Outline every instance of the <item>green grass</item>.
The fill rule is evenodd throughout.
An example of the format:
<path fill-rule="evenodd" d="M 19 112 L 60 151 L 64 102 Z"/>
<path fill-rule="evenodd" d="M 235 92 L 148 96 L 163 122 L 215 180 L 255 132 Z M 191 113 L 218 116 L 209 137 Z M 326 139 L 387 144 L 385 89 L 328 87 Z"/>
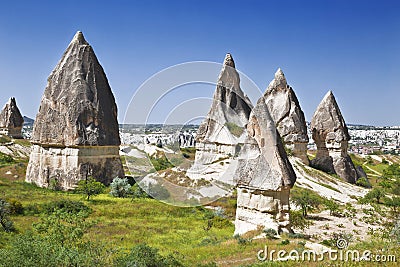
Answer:
<path fill-rule="evenodd" d="M 152 199 L 144 199 L 114 198 L 107 194 L 103 194 L 93 197 L 93 201 L 86 202 L 82 196 L 71 192 L 53 191 L 37 187 L 19 180 L 11 180 L 4 175 L 3 167 L 0 171 L 0 196 L 5 199 L 14 199 L 20 201 L 25 208 L 31 205 L 39 205 L 50 202 L 55 199 L 66 199 L 78 201 L 83 201 L 93 210 L 89 218 L 97 221 L 96 225 L 92 227 L 87 235 L 90 239 L 106 241 L 112 247 L 118 247 L 128 249 L 140 243 L 146 243 L 151 246 L 159 249 L 162 254 L 174 253 L 187 266 L 194 266 L 200 262 L 224 261 L 228 260 L 239 261 L 242 257 L 251 258 L 250 263 L 257 261 L 255 253 L 264 246 L 265 240 L 255 241 L 245 245 L 241 245 L 233 238 L 234 226 L 232 222 L 234 208 L 236 203 L 235 198 L 220 199 L 220 203 L 227 211 L 228 219 L 223 219 L 221 223 L 216 224 L 206 231 L 209 218 L 210 210 L 192 207 L 186 208 L 172 206 Z M 11 217 L 20 234 L 30 229 L 33 222 L 37 222 L 40 218 L 36 215 L 20 215 Z M 5 245 L 13 236 L 1 233 L 0 238 L 0 247 Z M 279 241 L 267 241 L 274 247 L 278 246 Z"/>
<path fill-rule="evenodd" d="M 6 199 L 13 199 L 21 202 L 24 207 L 48 203 L 54 200 L 64 199 L 82 201 L 93 210 L 88 220 L 96 220 L 96 224 L 91 228 L 86 237 L 92 240 L 100 240 L 106 242 L 110 248 L 121 248 L 127 250 L 141 243 L 145 243 L 160 250 L 163 255 L 172 254 L 187 266 L 196 266 L 201 263 L 217 262 L 219 266 L 261 266 L 297 266 L 299 262 L 277 263 L 260 263 L 256 257 L 257 252 L 266 245 L 272 250 L 303 248 L 297 243 L 302 240 L 285 237 L 282 239 L 290 239 L 290 244 L 282 245 L 280 240 L 257 239 L 245 244 L 239 244 L 237 239 L 233 238 L 234 226 L 232 222 L 235 218 L 236 202 L 236 195 L 222 198 L 209 205 L 223 208 L 227 219 L 210 219 L 212 213 L 209 209 L 192 207 L 186 208 L 172 206 L 152 199 L 144 199 L 114 198 L 105 193 L 94 197 L 92 201 L 85 201 L 83 196 L 69 192 L 51 191 L 23 182 L 27 162 L 19 162 L 0 169 L 0 197 Z M 20 233 L 30 230 L 32 223 L 39 220 L 38 215 L 19 215 L 11 217 Z M 15 234 L 6 234 L 0 231 L 0 248 L 5 247 L 9 241 L 13 239 Z M 17 179 L 4 174 L 8 171 L 20 177 Z M 207 230 L 208 220 L 213 220 L 214 224 L 211 228 Z M 382 242 L 375 244 L 375 248 L 382 248 L 386 244 Z M 316 263 L 307 263 L 307 266 L 321 266 L 321 262 Z M 367 242 L 359 245 L 359 248 L 369 247 Z M 364 266 L 375 266 L 372 264 Z"/>

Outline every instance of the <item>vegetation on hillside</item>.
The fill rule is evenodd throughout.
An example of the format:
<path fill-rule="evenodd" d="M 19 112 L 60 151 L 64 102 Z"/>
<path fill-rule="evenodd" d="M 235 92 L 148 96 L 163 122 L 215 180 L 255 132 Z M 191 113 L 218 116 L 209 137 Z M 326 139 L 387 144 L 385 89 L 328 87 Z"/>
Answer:
<path fill-rule="evenodd" d="M 96 196 L 91 193 L 88 200 L 87 189 L 68 192 L 45 189 L 23 182 L 25 162 L 11 161 L 0 167 L 0 217 L 11 223 L 13 227 L 13 231 L 5 231 L 4 227 L 0 227 L 0 266 L 283 266 L 297 266 L 299 262 L 291 261 L 284 263 L 260 262 L 257 258 L 257 252 L 267 244 L 269 250 L 304 251 L 306 240 L 315 240 L 315 237 L 304 235 L 303 231 L 311 226 L 317 219 L 313 212 L 328 210 L 332 216 L 354 218 L 355 213 L 353 205 L 343 205 L 331 199 L 324 199 L 311 190 L 295 187 L 291 192 L 292 200 L 301 210 L 291 209 L 291 219 L 295 234 L 281 234 L 281 239 L 276 239 L 277 234 L 268 229 L 260 229 L 242 236 L 233 236 L 236 205 L 236 195 L 225 197 L 210 204 L 211 207 L 174 207 L 150 198 L 142 188 L 121 178 L 115 179 L 110 187 L 100 190 Z M 399 166 L 386 164 L 377 180 L 372 182 L 373 189 L 360 201 L 364 207 L 365 218 L 359 219 L 373 221 L 382 226 L 381 230 L 370 230 L 366 241 L 356 241 L 346 229 L 327 236 L 322 243 L 334 247 L 338 238 L 344 238 L 350 242 L 350 249 L 356 248 L 360 250 L 369 249 L 373 253 L 382 253 L 381 249 L 385 248 L 385 253 L 398 255 L 398 245 L 400 241 L 400 226 L 397 220 L 400 200 L 398 192 Z M 307 262 L 307 265 L 320 266 L 321 262 Z M 20 178 L 4 174 L 9 171 Z M 263 233 L 265 238 L 253 239 Z M 382 163 L 373 162 L 377 167 Z M 374 266 L 367 262 L 364 266 Z M 337 178 L 331 177 L 333 182 Z"/>

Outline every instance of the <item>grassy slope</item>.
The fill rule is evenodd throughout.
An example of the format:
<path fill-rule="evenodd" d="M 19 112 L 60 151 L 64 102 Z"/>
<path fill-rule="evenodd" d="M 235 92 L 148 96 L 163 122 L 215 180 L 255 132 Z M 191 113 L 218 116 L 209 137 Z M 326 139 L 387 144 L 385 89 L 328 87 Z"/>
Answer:
<path fill-rule="evenodd" d="M 173 253 L 188 266 L 193 266 L 197 263 L 215 261 L 227 266 L 245 263 L 257 263 L 256 253 L 267 242 L 271 248 L 280 248 L 279 241 L 268 241 L 264 239 L 241 245 L 232 237 L 234 229 L 233 223 L 226 221 L 219 226 L 214 226 L 209 230 L 205 230 L 208 219 L 205 217 L 209 212 L 201 208 L 184 208 L 171 206 L 152 199 L 122 199 L 114 198 L 105 193 L 96 197 L 91 202 L 84 202 L 94 210 L 89 219 L 97 220 L 97 224 L 88 233 L 90 239 L 96 239 L 108 242 L 110 246 L 128 248 L 143 242 L 160 249 L 163 254 Z M 83 201 L 82 196 L 68 192 L 57 192 L 40 188 L 22 181 L 24 176 L 19 172 L 21 178 L 15 180 L 4 174 L 6 170 L 11 170 L 15 174 L 15 165 L 0 169 L 0 194 L 2 198 L 19 200 L 25 207 L 34 204 L 40 204 L 63 198 Z M 31 224 L 39 220 L 38 216 L 20 215 L 11 217 L 18 231 L 22 232 L 31 229 Z M 6 240 L 9 236 L 0 234 L 0 247 L 5 244 Z M 294 244 L 283 246 L 288 249 L 294 248 Z M 226 201 L 222 200 L 225 205 L 229 203 L 234 205 L 231 200 Z M 205 240 L 212 240 L 211 244 L 207 244 Z"/>
<path fill-rule="evenodd" d="M 266 245 L 270 249 L 284 249 L 288 251 L 295 248 L 302 248 L 297 242 L 301 241 L 292 238 L 289 245 L 280 245 L 280 240 L 269 240 L 265 239 L 255 240 L 242 246 L 232 237 L 234 229 L 233 223 L 225 223 L 217 227 L 212 227 L 209 231 L 205 230 L 208 220 L 205 216 L 208 212 L 200 208 L 183 208 L 171 206 L 151 199 L 138 199 L 134 200 L 113 198 L 107 194 L 103 194 L 86 203 L 94 210 L 89 219 L 95 219 L 98 223 L 88 232 L 89 238 L 105 241 L 112 247 L 120 247 L 128 249 L 136 244 L 145 242 L 151 246 L 159 248 L 161 252 L 165 254 L 172 253 L 187 266 L 196 266 L 196 264 L 215 261 L 222 266 L 238 266 L 244 264 L 257 263 L 256 253 Z M 0 168 L 0 197 L 7 199 L 15 199 L 19 201 L 25 206 L 44 203 L 57 199 L 64 198 L 74 200 L 82 200 L 82 196 L 67 192 L 55 192 L 50 190 L 39 188 L 23 182 L 26 162 L 22 161 L 12 165 Z M 32 223 L 39 219 L 35 216 L 25 216 L 12 216 L 18 231 L 23 232 L 31 228 Z M 219 200 L 214 206 L 223 206 L 230 219 L 234 219 L 235 203 L 235 198 Z M 5 244 L 7 239 L 12 237 L 0 234 L 0 247 Z M 291 262 L 283 265 L 288 266 L 297 266 L 297 262 Z M 307 266 L 320 266 L 320 263 L 307 263 Z M 6 175 L 6 171 L 11 171 L 13 175 Z M 264 266 L 273 266 L 268 263 Z M 367 246 L 360 244 L 361 248 Z M 204 242 L 211 239 L 210 243 Z M 15 179 L 14 175 L 19 175 Z"/>

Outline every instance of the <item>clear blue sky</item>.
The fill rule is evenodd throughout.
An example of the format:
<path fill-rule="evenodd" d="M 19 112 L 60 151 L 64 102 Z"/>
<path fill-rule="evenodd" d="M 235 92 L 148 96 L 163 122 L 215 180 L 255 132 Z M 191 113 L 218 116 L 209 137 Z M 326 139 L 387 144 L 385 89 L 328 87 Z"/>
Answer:
<path fill-rule="evenodd" d="M 282 68 L 290 85 L 294 88 L 308 121 L 327 90 L 333 90 L 347 123 L 383 125 L 400 125 L 400 1 L 331 1 L 327 0 L 309 1 L 166 1 L 12 1 L 2 2 L 0 12 L 0 101 L 2 106 L 10 96 L 15 96 L 22 113 L 34 119 L 38 110 L 42 93 L 46 85 L 46 80 L 76 31 L 81 30 L 94 49 L 107 75 L 119 108 L 119 118 L 121 122 L 130 99 L 137 88 L 152 75 L 165 68 L 180 63 L 197 60 L 222 62 L 226 52 L 232 52 L 238 69 L 247 75 L 264 91 L 278 66 Z M 205 94 L 212 96 L 213 89 L 204 89 Z"/>

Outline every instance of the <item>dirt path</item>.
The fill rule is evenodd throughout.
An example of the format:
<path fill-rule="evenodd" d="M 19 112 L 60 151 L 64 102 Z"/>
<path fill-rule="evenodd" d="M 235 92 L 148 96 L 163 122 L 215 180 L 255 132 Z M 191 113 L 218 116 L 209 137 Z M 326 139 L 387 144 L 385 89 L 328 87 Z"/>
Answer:
<path fill-rule="evenodd" d="M 381 176 L 382 176 L 382 173 L 378 172 L 379 171 L 374 170 L 368 166 L 366 165 L 366 161 L 363 165 L 365 167 L 369 170 L 375 173 L 376 175 Z"/>

